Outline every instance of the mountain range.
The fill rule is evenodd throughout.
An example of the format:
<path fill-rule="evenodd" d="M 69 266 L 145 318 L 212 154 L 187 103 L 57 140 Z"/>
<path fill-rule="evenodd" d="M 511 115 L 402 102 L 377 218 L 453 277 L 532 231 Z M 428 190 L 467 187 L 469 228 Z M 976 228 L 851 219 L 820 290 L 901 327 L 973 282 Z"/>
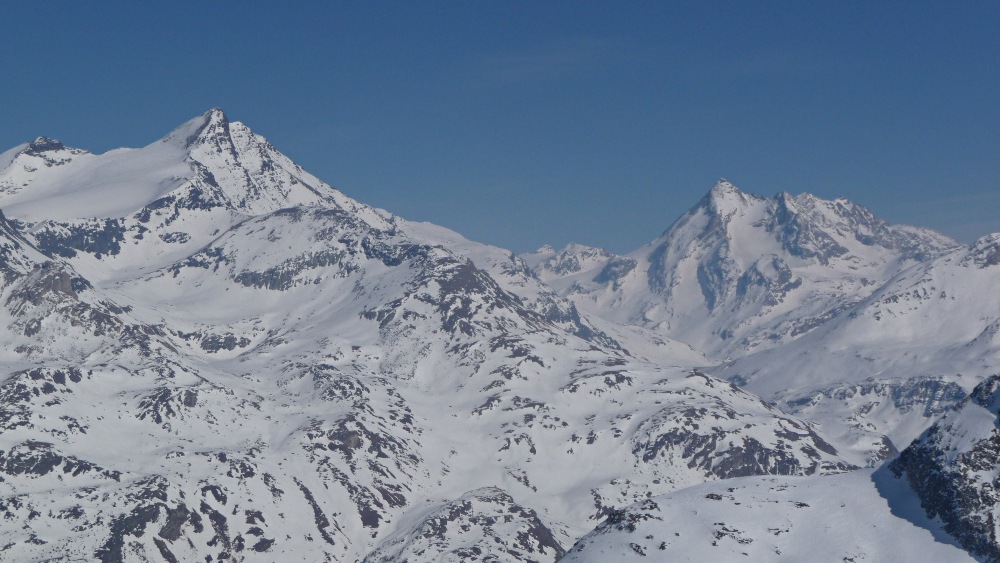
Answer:
<path fill-rule="evenodd" d="M 783 193 L 768 199 L 745 193 L 724 179 L 652 243 L 624 256 L 579 245 L 518 255 L 356 201 L 305 171 L 247 127 L 214 108 L 143 148 L 94 154 L 42 137 L 0 154 L 0 313 L 3 317 L 0 393 L 0 558 L 13 560 L 218 561 L 332 560 L 341 561 L 604 561 L 638 557 L 689 560 L 812 558 L 832 561 L 890 558 L 950 560 L 1000 557 L 993 525 L 996 452 L 995 368 L 1000 350 L 1000 300 L 988 289 L 1000 280 L 1000 234 L 966 246 L 930 230 L 890 225 L 854 202 Z M 848 520 L 852 528 L 826 540 L 817 558 L 815 539 Z M 906 551 L 892 550 L 883 531 L 905 539 Z"/>

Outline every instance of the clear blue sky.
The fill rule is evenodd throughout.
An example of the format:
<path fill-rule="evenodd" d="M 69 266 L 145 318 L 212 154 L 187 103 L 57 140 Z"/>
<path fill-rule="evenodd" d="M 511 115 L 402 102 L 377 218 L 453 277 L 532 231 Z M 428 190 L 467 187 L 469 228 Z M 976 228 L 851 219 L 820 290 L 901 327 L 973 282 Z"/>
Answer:
<path fill-rule="evenodd" d="M 521 251 L 574 241 L 624 252 L 651 241 L 723 176 L 752 193 L 811 192 L 824 197 L 849 196 L 889 220 L 933 227 L 966 241 L 1000 228 L 1000 4 L 993 2 L 502 2 L 306 2 L 274 3 L 172 2 L 154 3 L 6 2 L 0 24 L 3 116 L 0 120 L 0 150 L 43 134 L 95 152 L 152 142 L 183 121 L 216 106 L 268 138 L 281 151 L 349 195 L 408 218 L 441 224 L 481 241 Z"/>

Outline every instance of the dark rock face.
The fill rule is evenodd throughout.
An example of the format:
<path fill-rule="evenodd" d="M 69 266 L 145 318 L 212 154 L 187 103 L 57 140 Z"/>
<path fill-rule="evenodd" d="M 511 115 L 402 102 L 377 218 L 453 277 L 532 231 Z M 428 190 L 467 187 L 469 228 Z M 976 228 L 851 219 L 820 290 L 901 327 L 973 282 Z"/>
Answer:
<path fill-rule="evenodd" d="M 897 477 L 905 476 L 920 499 L 921 505 L 930 518 L 938 517 L 944 524 L 945 530 L 970 551 L 991 561 L 1000 561 L 1000 543 L 997 538 L 997 519 L 1000 515 L 1000 495 L 997 484 L 1000 480 L 1000 426 L 998 428 L 1000 376 L 993 376 L 979 385 L 965 402 L 929 429 L 888 466 Z"/>
<path fill-rule="evenodd" d="M 346 276 L 357 270 L 357 266 L 351 263 L 346 253 L 338 251 L 324 251 L 298 256 L 285 261 L 281 265 L 262 271 L 247 271 L 241 272 L 235 276 L 234 280 L 242 285 L 249 287 L 263 288 L 280 291 L 289 289 L 295 285 L 298 277 L 306 270 L 337 266 L 340 276 Z"/>
<path fill-rule="evenodd" d="M 548 321 L 584 340 L 598 344 L 613 350 L 621 350 L 621 344 L 604 333 L 592 327 L 589 322 L 583 319 L 575 305 L 542 296 L 534 306 L 534 311 L 541 314 Z"/>
<path fill-rule="evenodd" d="M 984 268 L 1000 265 L 1000 234 L 993 234 L 982 238 L 975 243 L 970 253 L 965 260 L 966 264 L 970 262 L 980 268 Z"/>
<path fill-rule="evenodd" d="M 584 262 L 589 261 L 595 261 L 614 260 L 613 255 L 603 249 L 586 247 L 578 245 L 572 244 L 563 251 L 545 260 L 541 267 L 558 275 L 573 274 L 582 271 Z"/>
<path fill-rule="evenodd" d="M 775 234 L 786 251 L 793 256 L 815 259 L 822 264 L 828 264 L 831 258 L 845 255 L 849 251 L 839 244 L 814 221 L 798 211 L 791 196 L 787 194 L 779 194 L 775 201 L 775 210 L 771 220 L 767 225 L 767 229 Z"/>
<path fill-rule="evenodd" d="M 410 529 L 385 541 L 382 546 L 364 558 L 364 563 L 411 562 L 457 558 L 463 561 L 494 561 L 510 559 L 529 562 L 557 561 L 565 552 L 552 532 L 540 519 L 534 510 L 517 504 L 505 491 L 491 486 L 469 492 L 458 499 L 439 507 Z"/>
<path fill-rule="evenodd" d="M 28 475 L 33 476 L 43 476 L 56 471 L 73 476 L 90 473 L 109 479 L 117 481 L 120 476 L 119 472 L 106 470 L 90 462 L 71 456 L 66 456 L 62 454 L 50 443 L 28 440 L 5 451 L 0 451 L 0 472 L 12 476 Z"/>
<path fill-rule="evenodd" d="M 200 342 L 200 347 L 207 352 L 211 353 L 218 352 L 222 350 L 228 351 L 232 351 L 238 348 L 245 348 L 251 343 L 250 339 L 243 337 L 238 337 L 232 333 L 223 335 L 215 334 L 206 335 Z"/>
<path fill-rule="evenodd" d="M 414 452 L 413 442 L 405 437 L 397 437 L 382 429 L 372 429 L 356 416 L 352 415 L 331 424 L 314 424 L 307 429 L 306 436 L 308 441 L 304 446 L 306 458 L 317 465 L 317 470 L 342 487 L 355 505 L 363 527 L 377 529 L 385 522 L 393 510 L 406 505 L 409 490 L 405 483 L 401 484 L 394 476 L 411 474 L 422 459 Z M 358 478 L 370 470 L 376 475 L 369 479 Z M 346 462 L 346 471 L 334 461 L 339 459 Z M 307 489 L 299 482 L 299 487 L 308 499 Z M 316 512 L 318 505 L 310 501 Z M 322 513 L 316 513 L 317 518 L 321 519 Z"/>
<path fill-rule="evenodd" d="M 74 257 L 78 251 L 93 254 L 97 258 L 116 255 L 121 251 L 121 245 L 125 239 L 126 230 L 121 219 L 95 219 L 69 224 L 47 224 L 33 233 L 39 249 L 50 256 L 70 258 Z"/>
<path fill-rule="evenodd" d="M 32 272 L 27 276 L 23 285 L 11 293 L 7 300 L 7 305 L 27 304 L 38 306 L 48 301 L 55 300 L 79 301 L 79 292 L 90 288 L 90 284 L 84 279 L 74 275 L 66 268 L 54 262 L 44 262 L 34 268 Z"/>
<path fill-rule="evenodd" d="M 637 524 L 644 521 L 658 518 L 649 513 L 655 510 L 659 510 L 658 504 L 649 498 L 639 504 L 638 510 L 628 510 L 622 509 L 612 510 L 606 519 L 598 526 L 597 530 L 602 531 L 612 529 L 631 533 L 636 531 Z"/>
<path fill-rule="evenodd" d="M 668 280 L 671 273 L 667 260 L 669 253 L 669 245 L 665 244 L 661 244 L 652 251 L 647 258 L 649 262 L 649 267 L 647 271 L 647 285 L 653 293 L 667 296 L 669 289 L 669 284 Z M 686 217 L 675 223 L 675 229 L 683 221 Z"/>
<path fill-rule="evenodd" d="M 825 265 L 834 257 L 844 256 L 849 251 L 830 237 L 830 231 L 843 233 L 867 246 L 877 246 L 895 251 L 903 258 L 920 261 L 928 259 L 945 249 L 937 245 L 929 245 L 925 237 L 912 230 L 893 228 L 863 206 L 841 199 L 826 203 L 808 194 L 793 197 L 783 192 L 774 198 L 774 215 L 766 227 L 777 236 L 786 250 L 794 256 L 814 259 Z M 828 208 L 836 218 L 836 224 L 832 223 L 820 210 L 820 206 Z"/>
<path fill-rule="evenodd" d="M 245 525 L 233 516 L 237 513 L 226 509 L 226 498 L 221 488 L 214 485 L 204 486 L 201 492 L 191 491 L 189 496 L 196 500 L 196 506 L 191 507 L 175 498 L 185 496 L 183 492 L 175 490 L 164 478 L 158 476 L 142 480 L 130 485 L 118 495 L 118 501 L 125 505 L 124 510 L 112 518 L 105 531 L 107 537 L 92 556 L 103 562 L 117 562 L 130 560 L 138 554 L 140 560 L 155 560 L 154 552 L 167 561 L 187 560 L 196 543 L 203 546 L 201 552 L 208 554 L 205 560 L 245 560 L 241 553 L 248 548 L 247 541 L 240 531 Z M 246 535 L 260 537 L 250 549 L 256 552 L 267 551 L 274 542 L 272 538 L 261 537 L 265 532 L 258 527 L 254 527 L 248 517 Z M 100 523 L 77 517 L 83 527 L 91 527 Z"/>
<path fill-rule="evenodd" d="M 35 154 L 50 151 L 60 150 L 64 148 L 63 144 L 58 140 L 48 138 L 44 136 L 40 136 L 30 143 L 26 151 L 27 152 Z"/>
<path fill-rule="evenodd" d="M 5 285 L 10 284 L 37 265 L 35 261 L 29 259 L 25 254 L 26 249 L 32 246 L 25 238 L 21 231 L 21 226 L 15 221 L 9 221 L 0 210 L 0 277 Z"/>
<path fill-rule="evenodd" d="M 780 257 L 772 255 L 761 258 L 742 274 L 737 281 L 735 291 L 737 307 L 744 302 L 759 302 L 769 306 L 774 306 L 779 304 L 789 292 L 801 286 L 802 280 L 796 277 L 784 261 Z"/>
<path fill-rule="evenodd" d="M 618 282 L 637 267 L 637 261 L 633 259 L 624 257 L 615 257 L 608 261 L 604 267 L 593 279 L 594 282 L 602 284 L 611 283 L 617 287 Z"/>
<path fill-rule="evenodd" d="M 756 475 L 806 475 L 847 471 L 857 468 L 839 459 L 837 450 L 820 436 L 809 424 L 784 415 L 760 399 L 740 389 L 734 384 L 713 379 L 695 370 L 687 378 L 690 383 L 683 389 L 660 389 L 660 394 L 681 393 L 684 398 L 638 423 L 632 441 L 632 452 L 640 462 L 655 467 L 670 460 L 675 464 L 683 464 L 708 478 L 729 478 Z M 755 437 L 753 429 L 762 419 L 751 420 L 747 414 L 751 409 L 775 417 L 766 421 L 758 437 L 769 435 L 770 441 L 765 443 Z"/>
<path fill-rule="evenodd" d="M 165 387 L 161 387 L 142 398 L 139 403 L 136 417 L 141 420 L 148 419 L 158 424 L 163 424 L 170 419 L 180 415 L 183 409 L 196 406 L 198 398 L 198 389 L 172 389 Z"/>
<path fill-rule="evenodd" d="M 73 393 L 73 388 L 86 377 L 79 369 L 73 368 L 65 369 L 34 368 L 13 373 L 0 385 L 0 431 L 12 431 L 18 428 L 31 426 L 31 410 L 37 403 L 58 404 L 66 394 Z M 65 417 L 66 427 L 63 433 L 86 433 L 86 427 L 79 424 L 75 418 Z"/>
<path fill-rule="evenodd" d="M 633 444 L 633 453 L 645 463 L 656 463 L 659 458 L 678 458 L 686 460 L 688 467 L 703 470 L 705 474 L 720 478 L 729 478 L 756 475 L 810 475 L 820 471 L 847 471 L 857 468 L 842 462 L 831 463 L 823 459 L 823 453 L 836 456 L 836 450 L 808 427 L 791 419 L 787 421 L 787 431 L 780 436 L 784 440 L 775 447 L 770 447 L 751 437 L 744 436 L 734 441 L 734 432 L 725 430 L 713 422 L 720 417 L 736 420 L 739 414 L 723 405 L 710 408 L 693 406 L 682 410 L 666 412 L 643 423 L 639 439 Z"/>
<path fill-rule="evenodd" d="M 128 317 L 129 308 L 121 307 L 97 294 L 87 280 L 79 276 L 66 264 L 56 261 L 46 261 L 34 264 L 31 270 L 21 275 L 9 290 L 8 296 L 3 303 L 14 319 L 9 328 L 37 341 L 50 340 L 59 337 L 67 325 L 80 329 L 95 336 L 117 335 L 120 345 L 137 345 L 148 353 L 152 337 L 160 335 L 160 330 L 156 327 L 136 322 Z M 48 331 L 46 327 L 51 327 L 54 332 Z"/>
<path fill-rule="evenodd" d="M 735 261 L 728 255 L 728 248 L 718 245 L 708 259 L 699 263 L 697 271 L 697 278 L 708 309 L 711 311 L 726 298 L 739 275 L 739 268 Z"/>
<path fill-rule="evenodd" d="M 951 410 L 967 397 L 962 387 L 956 383 L 937 377 L 920 377 L 901 381 L 881 381 L 871 380 L 849 385 L 842 385 L 820 391 L 816 394 L 788 401 L 788 406 L 794 409 L 807 405 L 818 400 L 817 395 L 840 401 L 882 397 L 888 398 L 896 409 L 905 414 L 917 408 L 924 417 L 939 416 Z"/>
<path fill-rule="evenodd" d="M 60 166 L 72 160 L 73 156 L 85 153 L 86 151 L 79 149 L 67 148 L 58 140 L 49 138 L 44 136 L 40 136 L 30 143 L 20 154 L 32 158 L 30 167 L 35 168 L 34 164 L 39 163 L 48 168 Z"/>
<path fill-rule="evenodd" d="M 135 507 L 130 514 L 118 517 L 111 524 L 111 535 L 103 547 L 94 554 L 103 563 L 112 563 L 124 561 L 123 550 L 126 536 L 140 537 L 145 534 L 147 524 L 154 522 L 159 518 L 160 507 L 155 504 Z M 171 554 L 167 557 L 174 557 L 163 543 L 161 550 Z"/>

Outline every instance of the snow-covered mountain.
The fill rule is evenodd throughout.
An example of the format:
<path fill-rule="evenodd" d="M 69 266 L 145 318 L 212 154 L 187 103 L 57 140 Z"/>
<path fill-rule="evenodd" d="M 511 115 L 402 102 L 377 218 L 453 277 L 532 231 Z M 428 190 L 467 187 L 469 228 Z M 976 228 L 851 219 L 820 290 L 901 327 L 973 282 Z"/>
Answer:
<path fill-rule="evenodd" d="M 837 449 L 859 464 L 872 465 L 893 455 L 969 392 L 988 372 L 996 357 L 996 347 L 989 342 L 990 327 L 1000 322 L 1000 306 L 979 295 L 994 282 L 994 272 L 970 269 L 970 253 L 989 254 L 990 237 L 971 250 L 930 230 L 888 225 L 863 207 L 843 199 L 825 201 L 808 194 L 793 196 L 783 193 L 769 199 L 746 194 L 724 180 L 654 242 L 624 257 L 576 244 L 557 252 L 549 246 L 523 257 L 539 277 L 593 317 L 636 326 L 680 340 L 705 353 L 715 365 L 705 371 L 731 381 L 800 416 L 817 422 Z"/>
<path fill-rule="evenodd" d="M 888 225 L 865 208 L 844 199 L 825 201 L 806 193 L 795 197 L 783 192 L 770 199 L 744 193 L 727 181 L 721 179 L 709 193 L 655 241 L 622 257 L 601 250 L 573 244 L 558 252 L 547 246 L 523 257 L 537 275 L 584 311 L 609 320 L 648 327 L 686 343 L 718 359 L 777 346 L 807 333 L 852 304 L 860 301 L 901 270 L 960 246 L 955 242 L 930 230 Z"/>
<path fill-rule="evenodd" d="M 753 394 L 698 370 L 709 363 L 699 351 L 643 326 L 629 326 L 582 312 L 508 251 L 472 242 L 440 227 L 414 223 L 357 202 L 304 171 L 247 128 L 213 109 L 146 147 L 92 154 L 43 137 L 0 155 L 0 235 L 4 356 L 0 398 L 0 505 L 4 506 L 0 555 L 9 559 L 211 560 L 433 560 L 552 561 L 606 516 L 637 501 L 709 480 L 756 475 L 822 475 L 854 469 L 858 456 L 840 453 L 809 421 L 789 415 Z"/>
<path fill-rule="evenodd" d="M 803 196 L 754 197 L 723 181 L 654 242 L 625 256 L 575 244 L 521 256 L 360 203 L 306 172 L 244 125 L 213 109 L 146 147 L 94 154 L 42 137 L 0 154 L 0 344 L 0 560 L 217 561 L 333 560 L 340 561 L 600 561 L 639 558 L 694 560 L 962 560 L 1000 557 L 993 533 L 997 370 L 1000 351 L 1000 300 L 989 290 L 1000 282 L 1000 234 L 965 247 L 931 231 L 887 224 L 856 203 Z"/>

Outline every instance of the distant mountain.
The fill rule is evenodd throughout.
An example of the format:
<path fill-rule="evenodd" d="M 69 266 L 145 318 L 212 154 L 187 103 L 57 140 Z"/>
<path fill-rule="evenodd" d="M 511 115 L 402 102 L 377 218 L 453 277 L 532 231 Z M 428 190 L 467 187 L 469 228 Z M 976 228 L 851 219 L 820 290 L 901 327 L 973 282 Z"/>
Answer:
<path fill-rule="evenodd" d="M 653 242 L 623 257 L 574 244 L 558 252 L 546 247 L 523 257 L 539 277 L 586 312 L 610 320 L 647 327 L 688 344 L 716 358 L 735 357 L 788 342 L 816 328 L 838 312 L 863 299 L 901 270 L 960 246 L 954 241 L 927 229 L 888 225 L 863 207 L 844 199 L 825 201 L 808 194 L 793 196 L 783 193 L 769 199 L 747 194 L 723 179 L 706 196 Z"/>
<path fill-rule="evenodd" d="M 507 251 L 473 242 L 443 228 L 410 222 L 353 200 L 302 170 L 247 127 L 213 109 L 145 148 L 93 154 L 42 138 L 0 154 L 0 206 L 10 219 L 0 222 L 4 371 L 0 387 L 0 505 L 4 506 L 2 558 L 25 560 L 62 557 L 104 560 L 381 560 L 479 557 L 491 561 L 552 560 L 613 511 L 648 497 L 709 480 L 754 475 L 821 475 L 852 470 L 856 466 L 816 430 L 815 424 L 784 413 L 751 393 L 695 369 L 706 364 L 702 353 L 648 329 L 590 317 L 541 281 L 525 262 Z"/>
<path fill-rule="evenodd" d="M 920 314 L 891 313 L 898 321 L 863 321 L 890 313 L 863 313 L 880 300 L 905 303 L 916 273 L 969 250 L 932 230 L 889 225 L 861 206 L 844 199 L 826 201 L 807 194 L 766 198 L 746 194 L 723 179 L 695 206 L 652 243 L 623 257 L 575 244 L 557 252 L 550 247 L 522 257 L 538 277 L 593 317 L 636 326 L 691 345 L 709 358 L 707 372 L 729 380 L 800 416 L 816 421 L 838 450 L 858 465 L 872 465 L 889 458 L 958 401 L 981 379 L 983 370 L 971 368 L 994 356 L 982 342 L 975 354 L 948 354 L 943 348 L 967 343 L 948 339 L 971 332 L 970 339 L 1000 319 L 999 314 L 981 316 L 986 321 L 965 321 L 979 289 L 993 283 L 989 278 L 960 272 L 944 276 L 957 284 L 946 302 Z M 939 323 L 948 318 L 958 325 L 946 338 L 938 338 Z M 914 331 L 924 331 L 920 341 L 913 339 Z M 929 281 L 923 293 L 936 291 Z"/>

